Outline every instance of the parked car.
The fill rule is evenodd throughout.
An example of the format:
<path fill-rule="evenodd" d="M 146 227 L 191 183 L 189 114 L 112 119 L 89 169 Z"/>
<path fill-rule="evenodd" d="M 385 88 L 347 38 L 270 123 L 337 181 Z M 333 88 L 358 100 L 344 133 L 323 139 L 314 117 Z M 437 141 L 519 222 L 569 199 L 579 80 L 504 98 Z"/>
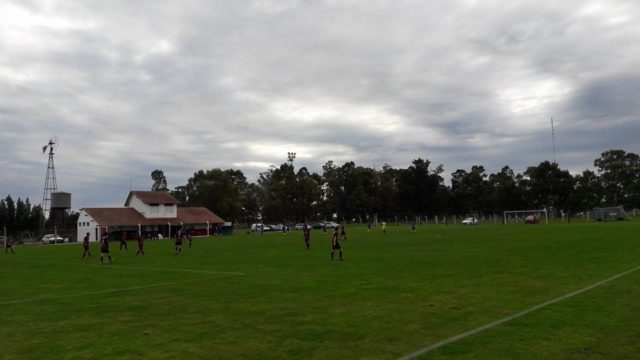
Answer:
<path fill-rule="evenodd" d="M 47 234 L 43 236 L 42 241 L 45 244 L 51 244 L 60 243 L 64 243 L 64 239 L 61 236 L 53 234 Z"/>
<path fill-rule="evenodd" d="M 540 222 L 540 218 L 538 216 L 534 215 L 529 215 L 525 217 L 525 224 L 537 224 Z"/>
<path fill-rule="evenodd" d="M 277 225 L 269 225 L 270 229 L 270 230 L 275 231 L 282 231 L 284 225 L 280 224 L 275 224 Z M 266 229 L 265 230 L 266 232 Z"/>
<path fill-rule="evenodd" d="M 310 229 L 311 229 L 315 228 L 310 224 L 299 223 L 294 226 L 294 228 L 297 230 L 304 230 L 305 225 Z"/>
<path fill-rule="evenodd" d="M 341 225 L 337 223 L 332 221 L 329 221 L 320 223 L 326 225 L 327 229 L 333 229 Z"/>
<path fill-rule="evenodd" d="M 259 223 L 255 224 L 252 224 L 250 230 L 253 232 L 260 232 L 262 226 L 262 230 L 266 232 L 269 231 L 273 231 L 272 227 L 271 226 L 273 225 L 267 225 Z"/>
<path fill-rule="evenodd" d="M 462 221 L 462 225 L 476 225 L 478 224 L 478 220 L 474 217 L 467 217 Z"/>
<path fill-rule="evenodd" d="M 6 237 L 4 236 L 0 236 L 0 245 L 4 245 L 6 241 Z"/>

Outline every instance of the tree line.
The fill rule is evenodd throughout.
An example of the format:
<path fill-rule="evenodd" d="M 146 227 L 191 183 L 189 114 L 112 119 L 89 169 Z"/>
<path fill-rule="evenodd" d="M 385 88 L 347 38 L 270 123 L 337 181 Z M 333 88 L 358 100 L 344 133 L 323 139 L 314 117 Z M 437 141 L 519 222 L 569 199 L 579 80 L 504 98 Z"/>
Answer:
<path fill-rule="evenodd" d="M 41 205 L 32 206 L 28 198 L 24 201 L 19 197 L 16 202 L 9 194 L 4 199 L 0 199 L 0 233 L 1 235 L 5 228 L 8 234 L 15 234 L 16 231 L 32 231 L 36 232 L 40 230 L 42 223 L 43 225 L 44 215 Z"/>
<path fill-rule="evenodd" d="M 341 221 L 361 221 L 375 214 L 382 220 L 396 217 L 500 214 L 506 210 L 546 209 L 557 216 L 562 213 L 569 216 L 600 206 L 623 206 L 630 209 L 640 207 L 640 156 L 621 150 L 609 150 L 593 161 L 596 171 L 587 170 L 574 175 L 554 162 L 544 161 L 518 174 L 507 165 L 496 173 L 488 174 L 483 165 L 474 165 L 468 170 L 458 169 L 451 173 L 450 185 L 445 184 L 443 164 L 434 165 L 427 159 L 417 158 L 406 168 L 394 168 L 388 164 L 379 169 L 357 165 L 351 161 L 340 165 L 330 161 L 324 164 L 321 173 L 310 172 L 305 166 L 295 170 L 293 161 L 287 161 L 277 167 L 273 166 L 261 174 L 255 183 L 249 183 L 241 170 L 223 169 L 198 170 L 184 185 L 178 186 L 171 192 L 182 204 L 189 206 L 205 206 L 228 221 L 252 223 L 260 220 L 271 222 L 299 222 L 337 217 Z M 154 190 L 166 190 L 166 180 L 160 169 L 153 172 Z"/>

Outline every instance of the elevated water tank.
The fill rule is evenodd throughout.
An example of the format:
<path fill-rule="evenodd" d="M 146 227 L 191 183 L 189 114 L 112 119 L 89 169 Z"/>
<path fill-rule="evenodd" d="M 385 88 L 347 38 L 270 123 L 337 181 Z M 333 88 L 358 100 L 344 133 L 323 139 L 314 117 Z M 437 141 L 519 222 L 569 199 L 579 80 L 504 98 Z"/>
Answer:
<path fill-rule="evenodd" d="M 71 195 L 70 193 L 62 192 L 53 192 L 55 193 L 51 193 L 51 209 L 70 209 L 71 207 Z"/>

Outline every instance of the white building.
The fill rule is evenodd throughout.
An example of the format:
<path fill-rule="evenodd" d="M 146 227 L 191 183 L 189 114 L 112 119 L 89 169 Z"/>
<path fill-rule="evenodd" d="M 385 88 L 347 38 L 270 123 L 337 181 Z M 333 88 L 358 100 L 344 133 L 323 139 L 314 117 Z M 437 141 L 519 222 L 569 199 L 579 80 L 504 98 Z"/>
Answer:
<path fill-rule="evenodd" d="M 178 207 L 178 201 L 167 192 L 145 191 L 131 191 L 128 196 L 124 207 L 116 208 L 84 208 L 80 210 L 77 226 L 77 239 L 80 243 L 86 234 L 90 234 L 90 241 L 98 241 L 103 234 L 115 234 L 119 239 L 124 232 L 129 239 L 134 238 L 136 234 L 144 235 L 170 237 L 179 229 L 188 230 L 195 236 L 203 236 L 212 234 L 215 228 L 223 224 L 224 220 L 209 210 L 203 207 Z"/>

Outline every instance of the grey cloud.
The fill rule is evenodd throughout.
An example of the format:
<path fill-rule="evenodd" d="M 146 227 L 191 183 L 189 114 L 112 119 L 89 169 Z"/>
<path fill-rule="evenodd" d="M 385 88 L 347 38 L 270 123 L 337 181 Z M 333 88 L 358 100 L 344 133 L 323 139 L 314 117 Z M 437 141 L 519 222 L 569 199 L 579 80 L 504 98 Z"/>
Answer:
<path fill-rule="evenodd" d="M 178 4 L 141 1 L 47 3 L 38 1 L 10 2 L 5 5 L 35 16 L 36 27 L 9 29 L 0 38 L 0 191 L 40 201 L 46 160 L 37 150 L 54 133 L 63 141 L 57 156 L 59 183 L 74 194 L 74 206 L 120 205 L 130 183 L 136 189 L 150 186 L 149 172 L 157 168 L 164 169 L 171 186 L 182 185 L 195 170 L 217 167 L 228 168 L 235 164 L 282 163 L 288 150 L 299 152 L 298 164 L 318 172 L 327 160 L 352 161 L 367 166 L 407 166 L 413 158 L 422 157 L 444 165 L 447 173 L 481 163 L 492 173 L 507 164 L 519 171 L 552 157 L 549 116 L 557 119 L 557 152 L 561 167 L 586 169 L 601 152 L 613 147 L 640 152 L 633 135 L 638 133 L 640 33 L 634 21 L 640 14 L 640 6 L 632 1 L 587 1 L 506 3 L 497 1 L 255 1 L 209 2 L 190 0 Z M 242 167 L 250 181 L 266 168 Z"/>

